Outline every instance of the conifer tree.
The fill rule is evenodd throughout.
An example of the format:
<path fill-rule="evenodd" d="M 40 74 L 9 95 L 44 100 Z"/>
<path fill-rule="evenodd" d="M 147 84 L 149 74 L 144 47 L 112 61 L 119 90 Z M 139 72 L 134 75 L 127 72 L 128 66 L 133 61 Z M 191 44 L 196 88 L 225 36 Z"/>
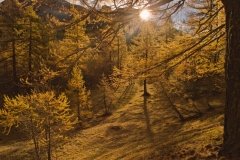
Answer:
<path fill-rule="evenodd" d="M 4 60 L 0 62 L 1 65 L 8 64 L 11 60 L 12 66 L 12 70 L 9 70 L 7 65 L 6 70 L 8 76 L 11 72 L 13 75 L 13 82 L 19 86 L 20 79 L 24 77 L 28 77 L 33 72 L 40 70 L 40 63 L 45 63 L 46 57 L 48 53 L 48 41 L 45 39 L 50 39 L 48 30 L 47 23 L 42 21 L 41 19 L 34 10 L 32 6 L 28 6 L 22 7 L 22 4 L 15 0 L 10 4 L 5 4 L 4 7 L 11 7 L 9 8 L 5 8 L 4 9 L 2 5 L 1 11 L 8 15 L 6 18 L 6 15 L 2 21 L 6 32 L 9 32 L 8 36 L 4 39 L 2 43 L 4 43 L 9 46 L 10 50 L 2 50 L 1 58 Z M 14 12 L 10 10 L 15 6 Z M 6 57 L 12 57 L 10 59 Z M 5 3 L 10 2 L 9 0 Z M 12 12 L 12 14 L 9 13 Z"/>
<path fill-rule="evenodd" d="M 111 85 L 109 78 L 107 78 L 103 73 L 102 78 L 98 86 L 98 87 L 102 94 L 102 98 L 103 102 L 105 115 L 107 115 L 111 114 L 111 110 L 116 100 L 115 92 L 112 86 Z"/>
<path fill-rule="evenodd" d="M 51 159 L 52 150 L 52 146 L 57 138 L 63 134 L 66 131 L 72 128 L 74 121 L 73 117 L 70 112 L 67 98 L 63 93 L 58 96 L 52 91 L 47 92 L 33 92 L 30 94 L 25 96 L 19 95 L 14 98 L 11 98 L 5 95 L 4 102 L 4 108 L 0 110 L 1 121 L 0 125 L 5 128 L 5 133 L 8 134 L 11 130 L 12 127 L 24 127 L 29 135 L 32 139 L 34 143 L 36 159 L 40 160 L 43 149 L 41 149 L 43 144 L 41 144 L 42 139 L 47 147 L 47 151 L 46 151 L 48 159 L 49 160 Z"/>
<path fill-rule="evenodd" d="M 91 107 L 90 95 L 90 91 L 86 88 L 82 73 L 79 67 L 77 66 L 75 66 L 72 71 L 71 75 L 71 79 L 68 82 L 68 86 L 71 92 L 76 94 L 75 95 L 74 98 L 78 99 L 77 100 L 77 113 L 78 121 L 81 122 L 81 116 L 83 116 L 89 114 L 90 111 L 92 106 Z"/>

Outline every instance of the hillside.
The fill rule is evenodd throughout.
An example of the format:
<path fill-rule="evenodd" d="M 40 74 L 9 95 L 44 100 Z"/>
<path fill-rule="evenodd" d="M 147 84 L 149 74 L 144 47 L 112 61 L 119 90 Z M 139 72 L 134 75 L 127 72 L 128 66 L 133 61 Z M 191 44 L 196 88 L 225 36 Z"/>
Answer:
<path fill-rule="evenodd" d="M 116 110 L 113 114 L 102 121 L 96 126 L 79 131 L 75 131 L 66 142 L 62 143 L 61 146 L 56 149 L 53 155 L 53 159 L 64 160 L 68 159 L 79 160 L 101 160 L 105 159 L 112 160 L 122 159 L 127 160 L 139 160 L 143 159 L 156 160 L 160 159 L 163 160 L 173 159 L 182 160 L 193 160 L 197 159 L 202 160 L 216 160 L 218 152 L 222 143 L 223 125 L 222 127 L 223 115 L 222 100 L 218 98 L 211 98 L 212 103 L 215 103 L 214 110 L 208 111 L 204 107 L 200 108 L 203 113 L 201 117 L 184 122 L 180 122 L 175 113 L 171 108 L 165 97 L 156 89 L 154 84 L 149 84 L 149 91 L 151 95 L 148 100 L 147 107 L 143 107 L 142 87 L 136 83 L 130 92 L 125 104 Z M 31 142 L 22 141 L 22 142 L 11 143 L 5 144 L 1 142 L 0 153 L 0 159 L 4 159 L 4 157 L 10 156 L 12 160 L 21 159 L 21 157 L 25 159 L 31 159 Z"/>
<path fill-rule="evenodd" d="M 72 15 L 70 12 L 70 8 L 74 7 L 76 9 L 81 13 L 86 11 L 87 10 L 78 5 L 75 5 L 64 0 L 44 0 L 33 2 L 31 1 L 21 0 L 19 1 L 23 7 L 31 6 L 32 5 L 37 14 L 42 18 L 46 19 L 47 16 L 51 16 L 55 17 L 59 20 L 63 22 L 67 22 L 71 20 L 72 19 Z M 0 2 L 0 8 L 4 8 L 9 7 L 7 6 L 11 4 L 11 0 L 5 0 L 2 2 Z"/>
<path fill-rule="evenodd" d="M 9 136 L 0 134 L 0 160 L 20 160 L 45 159 L 62 160 L 116 160 L 120 159 L 129 160 L 206 160 L 225 159 L 218 156 L 223 143 L 223 113 L 225 84 L 223 80 L 224 70 L 225 40 L 221 38 L 224 28 L 213 29 L 217 32 L 209 33 L 204 31 L 197 37 L 193 37 L 187 33 L 174 29 L 174 21 L 161 27 L 155 21 L 145 25 L 143 21 L 151 17 L 151 12 L 146 10 L 144 18 L 137 19 L 138 9 L 120 8 L 119 12 L 109 15 L 105 13 L 110 7 L 103 7 L 99 13 L 76 6 L 64 0 L 43 0 L 35 1 L 19 0 L 20 4 L 12 4 L 12 0 L 6 0 L 0 4 L 0 17 L 5 28 L 10 34 L 0 37 L 9 38 L 6 43 L 2 43 L 1 58 L 2 69 L 0 74 L 2 82 L 0 93 L 0 130 L 12 128 Z M 29 5 L 40 17 L 35 25 L 24 11 Z M 121 17 L 133 20 L 134 29 L 131 24 L 121 24 Z M 142 83 L 147 84 L 150 95 L 143 93 L 144 88 Z M 19 25 L 11 25 L 11 24 L 19 21 Z M 216 41 L 216 45 L 206 45 Z M 220 35 L 219 39 L 215 39 L 215 35 Z M 220 24 L 215 21 L 216 27 Z M 131 40 L 127 42 L 130 34 Z M 110 24 L 111 20 L 117 20 Z M 134 85 L 128 85 L 135 81 Z M 133 9 L 135 13 L 130 13 Z"/>

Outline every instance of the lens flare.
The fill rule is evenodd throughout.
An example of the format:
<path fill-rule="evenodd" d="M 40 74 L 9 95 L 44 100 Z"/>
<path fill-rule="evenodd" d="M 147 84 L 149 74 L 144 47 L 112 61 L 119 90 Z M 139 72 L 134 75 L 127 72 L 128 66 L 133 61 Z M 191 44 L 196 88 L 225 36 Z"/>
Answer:
<path fill-rule="evenodd" d="M 142 20 L 147 21 L 151 18 L 151 12 L 149 10 L 145 10 L 145 9 L 141 11 L 139 15 Z"/>

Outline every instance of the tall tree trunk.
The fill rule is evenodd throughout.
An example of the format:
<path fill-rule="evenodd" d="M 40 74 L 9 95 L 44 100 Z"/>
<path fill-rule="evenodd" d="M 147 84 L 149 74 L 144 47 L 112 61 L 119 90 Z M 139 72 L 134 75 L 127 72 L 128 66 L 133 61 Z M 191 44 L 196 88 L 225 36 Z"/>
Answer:
<path fill-rule="evenodd" d="M 11 34 L 12 41 L 12 45 L 11 43 L 12 47 L 12 73 L 14 85 L 13 88 L 14 88 L 14 92 L 18 92 L 18 88 L 17 83 L 18 83 L 17 74 L 17 66 L 16 62 L 17 64 L 16 55 L 16 45 L 15 26 L 16 21 L 15 17 L 15 13 L 12 13 L 10 17 L 8 17 L 11 23 L 11 27 L 12 35 Z M 11 5 L 11 8 L 12 12 L 16 10 L 16 8 L 15 4 L 16 4 L 14 0 L 11 0 L 9 5 Z"/>
<path fill-rule="evenodd" d="M 145 75 L 144 84 L 144 94 L 142 95 L 146 96 L 149 96 L 149 93 L 147 91 L 147 75 Z M 148 53 L 148 48 L 146 48 L 145 59 L 145 69 L 147 69 Z M 147 45 L 147 47 L 148 47 L 148 46 Z M 147 74 L 147 73 L 146 72 L 146 74 Z"/>
<path fill-rule="evenodd" d="M 48 160 L 51 160 L 51 131 L 50 124 L 49 122 L 48 131 Z"/>
<path fill-rule="evenodd" d="M 15 39 L 13 39 L 12 44 L 12 64 L 13 76 L 13 80 L 16 86 L 17 82 L 17 76 L 16 61 L 16 50 Z"/>
<path fill-rule="evenodd" d="M 46 138 L 47 146 L 47 158 L 48 156 L 47 160 L 51 160 L 51 128 L 50 124 L 51 126 L 50 122 L 50 118 L 48 116 L 47 122 L 48 120 L 47 125 L 45 129 Z"/>
<path fill-rule="evenodd" d="M 30 73 L 32 70 L 32 22 L 30 18 L 30 23 L 29 38 L 29 45 L 28 60 L 28 69 Z"/>
<path fill-rule="evenodd" d="M 146 43 L 145 41 L 146 45 L 145 58 L 145 69 L 147 69 L 148 65 L 148 60 L 149 46 L 149 32 L 148 28 L 149 30 L 148 25 L 147 23 L 146 30 Z M 145 75 L 144 84 L 143 83 L 144 87 L 144 91 L 143 95 L 145 96 L 149 96 L 150 95 L 147 90 L 147 77 L 148 75 L 146 71 Z"/>
<path fill-rule="evenodd" d="M 35 152 L 36 158 L 36 160 L 40 160 L 40 153 L 39 142 L 37 138 L 37 136 L 35 132 L 32 117 L 30 123 L 31 121 L 31 134 L 34 145 Z"/>
<path fill-rule="evenodd" d="M 226 18 L 227 45 L 226 61 L 225 66 L 226 72 L 225 70 L 226 76 L 226 98 L 225 111 L 224 134 L 223 152 L 226 156 L 227 154 L 233 155 L 240 154 L 240 97 L 240 18 L 239 14 L 240 8 L 240 0 L 222 0 L 225 8 Z"/>
<path fill-rule="evenodd" d="M 105 113 L 107 116 L 109 114 L 108 105 L 107 107 L 106 97 L 105 88 L 104 91 L 104 95 L 103 99 L 104 103 Z"/>
<path fill-rule="evenodd" d="M 80 109 L 81 105 L 79 101 L 77 108 L 77 112 L 78 122 L 81 122 L 81 118 Z"/>

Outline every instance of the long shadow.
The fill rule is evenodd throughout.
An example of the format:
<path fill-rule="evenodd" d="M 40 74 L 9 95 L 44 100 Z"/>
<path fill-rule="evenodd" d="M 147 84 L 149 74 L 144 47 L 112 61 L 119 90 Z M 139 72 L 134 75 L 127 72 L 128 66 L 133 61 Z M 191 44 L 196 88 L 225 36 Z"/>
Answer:
<path fill-rule="evenodd" d="M 153 142 L 154 140 L 153 135 L 154 137 L 153 131 L 152 133 L 152 128 L 151 127 L 149 114 L 147 104 L 148 101 L 147 100 L 148 96 L 143 96 L 144 100 L 143 106 L 144 114 L 145 118 L 146 126 L 147 135 L 150 141 Z"/>

